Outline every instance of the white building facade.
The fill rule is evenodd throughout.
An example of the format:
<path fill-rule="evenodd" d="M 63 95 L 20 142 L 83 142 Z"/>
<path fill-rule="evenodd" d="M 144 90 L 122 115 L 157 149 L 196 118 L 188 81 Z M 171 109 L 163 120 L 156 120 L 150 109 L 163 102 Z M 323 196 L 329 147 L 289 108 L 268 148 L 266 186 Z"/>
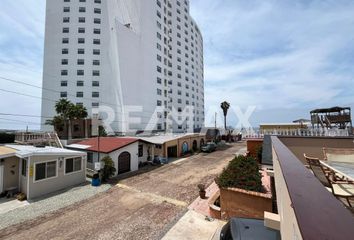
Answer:
<path fill-rule="evenodd" d="M 90 116 L 100 116 L 108 126 L 108 131 L 123 133 L 145 130 L 158 130 L 172 132 L 184 132 L 191 129 L 203 128 L 204 124 L 204 83 L 203 40 L 198 26 L 189 14 L 189 0 L 47 0 L 43 84 L 42 116 L 50 117 L 55 115 L 54 104 L 61 98 L 66 98 L 76 104 L 81 104 L 87 108 Z"/>

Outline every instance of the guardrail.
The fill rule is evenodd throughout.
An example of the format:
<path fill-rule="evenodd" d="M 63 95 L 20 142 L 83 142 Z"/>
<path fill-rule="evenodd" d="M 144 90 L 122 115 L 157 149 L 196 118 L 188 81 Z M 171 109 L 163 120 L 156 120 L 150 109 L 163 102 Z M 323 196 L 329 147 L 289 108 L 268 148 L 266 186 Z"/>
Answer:
<path fill-rule="evenodd" d="M 262 138 L 266 135 L 285 136 L 290 136 L 311 137 L 346 137 L 350 136 L 348 130 L 344 129 L 338 129 L 312 128 L 310 129 L 295 129 L 291 130 L 287 129 L 280 129 L 264 130 L 251 133 L 247 133 L 243 136 L 246 138 Z"/>
<path fill-rule="evenodd" d="M 331 194 L 284 144 L 280 141 L 278 137 L 271 136 L 273 152 L 273 162 L 277 203 L 278 211 L 280 215 L 281 223 L 281 230 L 282 239 L 334 239 L 338 240 L 345 239 L 353 239 L 354 233 L 354 218 L 351 212 L 344 207 L 342 203 Z"/>

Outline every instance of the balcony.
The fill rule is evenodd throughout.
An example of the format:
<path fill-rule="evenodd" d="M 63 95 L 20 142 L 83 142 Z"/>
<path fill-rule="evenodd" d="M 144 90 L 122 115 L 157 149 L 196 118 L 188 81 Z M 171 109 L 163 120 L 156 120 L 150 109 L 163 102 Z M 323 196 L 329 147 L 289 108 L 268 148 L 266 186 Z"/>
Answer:
<path fill-rule="evenodd" d="M 321 151 L 322 147 L 349 147 L 354 148 L 353 138 L 348 138 L 284 137 L 271 136 L 271 147 L 274 173 L 276 200 L 276 204 L 280 220 L 280 230 L 282 239 L 353 239 L 354 233 L 354 217 L 351 211 L 345 207 L 343 203 L 332 195 L 320 182 L 305 166 L 304 161 L 301 157 L 303 153 L 311 154 L 315 157 L 321 157 Z"/>

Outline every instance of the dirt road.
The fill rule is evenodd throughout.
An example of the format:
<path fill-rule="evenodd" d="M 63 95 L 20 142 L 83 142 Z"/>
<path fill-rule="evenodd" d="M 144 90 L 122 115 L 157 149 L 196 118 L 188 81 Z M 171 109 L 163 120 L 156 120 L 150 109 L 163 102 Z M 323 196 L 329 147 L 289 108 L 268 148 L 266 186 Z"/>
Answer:
<path fill-rule="evenodd" d="M 160 239 L 184 213 L 189 205 L 198 195 L 197 184 L 202 183 L 209 185 L 217 175 L 237 151 L 244 147 L 244 143 L 238 143 L 228 148 L 208 154 L 199 154 L 184 160 L 180 160 L 161 167 L 150 167 L 141 170 L 139 174 L 119 180 L 116 185 L 107 192 L 98 195 L 90 199 L 33 220 L 4 229 L 0 233 L 0 239 L 110 239 Z"/>

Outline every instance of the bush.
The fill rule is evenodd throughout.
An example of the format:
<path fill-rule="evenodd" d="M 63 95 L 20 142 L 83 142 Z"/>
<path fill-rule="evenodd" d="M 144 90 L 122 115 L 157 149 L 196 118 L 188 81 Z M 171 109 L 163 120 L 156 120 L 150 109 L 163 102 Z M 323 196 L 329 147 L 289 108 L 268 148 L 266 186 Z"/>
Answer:
<path fill-rule="evenodd" d="M 15 134 L 10 133 L 0 132 L 0 142 L 1 144 L 10 143 L 14 143 L 15 139 Z"/>
<path fill-rule="evenodd" d="M 101 160 L 104 164 L 104 166 L 101 172 L 102 181 L 107 181 L 110 177 L 114 176 L 115 172 L 116 172 L 116 168 L 114 167 L 114 163 L 111 157 L 107 156 Z"/>
<path fill-rule="evenodd" d="M 258 164 L 256 160 L 252 157 L 250 157 L 239 155 L 234 158 L 223 171 L 220 176 L 216 178 L 216 182 L 220 188 L 238 188 L 251 191 L 262 192 L 263 188 L 262 186 L 261 175 L 259 171 Z"/>

